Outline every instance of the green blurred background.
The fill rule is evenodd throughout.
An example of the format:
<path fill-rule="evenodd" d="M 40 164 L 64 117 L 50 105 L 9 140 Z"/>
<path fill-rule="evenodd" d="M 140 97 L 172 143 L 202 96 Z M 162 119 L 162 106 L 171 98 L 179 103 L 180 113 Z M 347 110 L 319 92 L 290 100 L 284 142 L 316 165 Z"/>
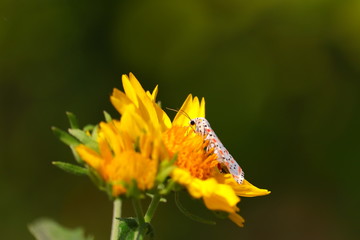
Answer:
<path fill-rule="evenodd" d="M 96 123 L 103 119 L 101 111 L 106 110 L 118 117 L 108 99 L 114 86 L 121 89 L 121 75 L 132 71 L 147 90 L 159 85 L 159 98 L 164 106 L 178 108 L 189 93 L 206 98 L 208 119 L 224 144 L 245 170 L 246 178 L 256 186 L 270 189 L 273 193 L 267 197 L 241 198 L 241 214 L 246 220 L 246 226 L 241 229 L 228 220 L 219 220 L 217 226 L 208 226 L 189 220 L 177 210 L 172 199 L 160 206 L 153 223 L 158 239 L 274 239 L 278 240 L 299 239 L 359 239 L 359 222 L 360 94 L 360 0 L 261 0 L 255 1 L 233 0 L 74 1 L 66 0 L 0 0 L 0 135 L 0 205 L 0 239 L 32 239 L 25 226 L 39 216 L 48 216 L 69 227 L 82 226 L 97 239 L 109 239 L 112 206 L 105 195 L 95 189 L 88 179 L 72 176 L 62 172 L 51 165 L 51 161 L 73 161 L 70 150 L 56 139 L 50 130 L 53 125 L 64 129 L 68 127 L 65 111 L 76 112 L 81 124 Z M 199 215 L 213 217 L 196 203 L 182 194 L 185 205 Z M 132 215 L 131 206 L 125 203 L 125 215 Z"/>

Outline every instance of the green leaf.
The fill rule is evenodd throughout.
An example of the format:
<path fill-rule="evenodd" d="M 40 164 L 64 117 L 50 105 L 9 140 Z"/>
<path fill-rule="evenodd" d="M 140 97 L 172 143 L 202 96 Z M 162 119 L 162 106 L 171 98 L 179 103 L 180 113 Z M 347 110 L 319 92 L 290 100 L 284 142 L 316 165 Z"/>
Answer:
<path fill-rule="evenodd" d="M 50 219 L 44 218 L 36 220 L 27 226 L 32 235 L 38 240 L 92 240 L 95 238 L 91 236 L 86 237 L 83 229 L 79 228 L 72 229 L 66 228 L 60 225 L 54 221 Z"/>
<path fill-rule="evenodd" d="M 137 221 L 133 218 L 120 218 L 119 221 L 120 221 L 119 224 L 120 231 L 119 232 L 119 236 L 118 240 L 130 240 L 134 239 L 134 236 L 138 229 L 138 225 Z"/>
<path fill-rule="evenodd" d="M 86 168 L 82 167 L 72 164 L 64 162 L 54 161 L 56 162 L 52 162 L 52 164 L 61 169 L 65 171 L 66 172 L 76 175 L 81 176 L 85 175 L 89 175 L 89 170 Z"/>
<path fill-rule="evenodd" d="M 61 141 L 67 145 L 72 146 L 76 146 L 81 143 L 75 138 L 66 132 L 56 127 L 53 127 L 51 128 L 53 132 L 59 139 Z"/>
<path fill-rule="evenodd" d="M 112 117 L 111 116 L 108 112 L 104 111 L 103 112 L 106 122 L 111 122 L 112 121 Z"/>
<path fill-rule="evenodd" d="M 83 130 L 77 129 L 68 129 L 69 133 L 75 137 L 82 143 L 92 149 L 96 151 L 98 151 L 98 146 L 97 142 L 93 139 L 92 138 L 92 137 L 87 135 Z"/>
<path fill-rule="evenodd" d="M 150 223 L 144 223 L 143 225 L 139 226 L 136 240 L 141 240 L 145 239 L 144 236 L 146 236 L 150 238 L 151 239 L 155 238 L 154 237 L 154 232 L 152 226 L 151 227 Z"/>
<path fill-rule="evenodd" d="M 76 129 L 80 128 L 79 127 L 77 118 L 74 114 L 70 112 L 66 112 L 66 114 L 70 123 L 71 128 Z"/>
<path fill-rule="evenodd" d="M 180 202 L 179 197 L 179 193 L 177 192 L 175 192 L 175 202 L 180 211 L 186 216 L 191 219 L 198 222 L 211 225 L 215 225 L 216 223 L 216 222 L 209 220 L 203 218 L 199 216 L 193 214 L 185 208 L 184 207 Z"/>
<path fill-rule="evenodd" d="M 153 239 L 154 237 L 154 232 L 152 226 L 148 223 L 144 223 L 143 225 L 139 225 L 135 218 L 119 218 L 119 228 L 120 228 L 118 240 L 138 240 L 149 239 L 147 238 Z"/>

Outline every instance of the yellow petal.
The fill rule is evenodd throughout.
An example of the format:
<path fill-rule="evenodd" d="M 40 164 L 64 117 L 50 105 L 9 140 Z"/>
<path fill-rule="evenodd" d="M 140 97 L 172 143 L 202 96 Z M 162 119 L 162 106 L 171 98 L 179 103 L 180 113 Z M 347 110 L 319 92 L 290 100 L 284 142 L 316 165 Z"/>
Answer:
<path fill-rule="evenodd" d="M 136 92 L 131 83 L 127 75 L 123 74 L 125 75 L 122 75 L 122 82 L 124 90 L 128 98 L 138 107 L 139 105 Z"/>
<path fill-rule="evenodd" d="M 136 138 L 144 133 L 151 133 L 153 132 L 151 128 L 152 126 L 148 124 L 145 120 L 134 111 L 126 111 L 122 116 L 121 121 L 121 125 L 120 123 L 119 128 L 120 132 L 125 132 L 130 135 L 132 139 L 136 140 Z"/>
<path fill-rule="evenodd" d="M 129 78 L 130 82 L 134 89 L 138 96 L 139 95 L 144 95 L 145 93 L 145 91 L 138 80 L 137 79 L 131 71 L 129 74 Z"/>
<path fill-rule="evenodd" d="M 271 193 L 271 192 L 266 189 L 262 189 L 258 188 L 250 183 L 246 180 L 244 180 L 242 184 L 238 184 L 233 178 L 230 174 L 224 174 L 217 172 L 219 171 L 214 171 L 213 175 L 216 180 L 220 183 L 222 183 L 231 186 L 234 191 L 235 191 L 236 195 L 244 197 L 253 197 L 267 195 Z"/>
<path fill-rule="evenodd" d="M 189 173 L 185 170 L 178 168 L 177 168 L 173 170 L 172 175 L 173 180 L 183 185 L 187 185 L 191 183 L 192 179 L 190 173 Z"/>
<path fill-rule="evenodd" d="M 119 137 L 119 132 L 115 125 L 115 122 L 119 122 L 114 120 L 110 123 L 101 122 L 100 124 L 101 132 L 98 134 L 103 134 L 105 138 L 106 139 L 115 155 L 118 154 L 126 148 L 126 147 L 122 138 Z"/>
<path fill-rule="evenodd" d="M 112 158 L 112 153 L 111 149 L 110 149 L 108 144 L 104 135 L 100 133 L 98 139 L 99 151 L 100 149 L 101 156 L 103 159 L 103 161 L 107 162 L 111 160 Z"/>
<path fill-rule="evenodd" d="M 147 119 L 151 121 L 152 124 L 156 129 L 158 125 L 159 127 L 159 121 L 158 117 L 157 112 L 155 109 L 157 105 L 154 102 L 146 93 L 139 82 L 136 78 L 131 72 L 129 75 L 130 79 L 129 81 L 132 87 L 131 89 L 134 91 L 136 96 L 137 96 L 138 104 L 136 105 L 139 109 L 140 110 L 140 114 L 147 120 Z M 124 85 L 124 89 L 126 92 L 126 89 Z M 127 88 L 131 88 L 128 85 Z M 128 95 L 127 91 L 126 94 Z"/>
<path fill-rule="evenodd" d="M 156 100 L 157 95 L 158 91 L 158 86 L 157 84 L 152 93 L 149 92 L 151 91 L 146 91 L 147 96 L 153 101 L 155 102 Z"/>
<path fill-rule="evenodd" d="M 156 101 L 156 99 L 158 92 L 158 86 L 157 84 L 152 93 L 152 100 L 155 101 Z"/>
<path fill-rule="evenodd" d="M 172 125 L 171 121 L 168 115 L 157 105 L 156 104 L 155 108 L 158 118 L 158 119 L 160 123 L 161 131 L 165 131 L 165 130 L 170 128 Z"/>
<path fill-rule="evenodd" d="M 180 109 L 177 113 L 173 121 L 173 125 L 176 126 L 188 126 L 189 124 L 190 119 L 188 118 L 186 114 L 188 114 L 187 111 L 188 110 L 189 110 L 192 105 L 192 96 L 190 93 L 184 102 Z"/>
<path fill-rule="evenodd" d="M 113 92 L 111 97 L 110 98 L 111 101 L 114 106 L 120 114 L 123 114 L 128 105 L 134 104 L 124 93 L 117 89 L 113 89 Z"/>
<path fill-rule="evenodd" d="M 182 106 L 176 115 L 173 121 L 173 125 L 176 126 L 189 126 L 189 121 L 194 118 L 203 117 L 205 117 L 205 100 L 203 97 L 200 103 L 198 97 L 193 98 L 191 94 L 189 94 L 187 98 L 184 102 Z"/>
<path fill-rule="evenodd" d="M 76 147 L 76 150 L 80 156 L 87 164 L 96 169 L 98 169 L 100 166 L 101 161 L 102 163 L 102 158 L 100 157 L 98 153 L 91 149 L 83 145 L 80 145 Z"/>
<path fill-rule="evenodd" d="M 223 184 L 219 184 L 213 179 L 214 180 L 212 184 L 213 184 L 212 190 L 210 194 L 206 196 L 204 196 L 204 201 L 207 208 L 211 210 L 218 210 L 233 213 L 237 210 L 236 204 L 240 201 L 240 199 L 229 186 Z M 207 181 L 209 180 L 204 180 Z"/>
<path fill-rule="evenodd" d="M 202 98 L 199 109 L 199 117 L 205 117 L 205 98 Z"/>
<path fill-rule="evenodd" d="M 234 186 L 235 185 L 231 185 L 234 190 L 238 196 L 249 197 L 263 196 L 266 195 L 270 194 L 271 192 L 266 189 L 262 189 L 258 188 L 250 183 L 246 180 L 245 179 L 241 185 L 238 184 Z"/>
<path fill-rule="evenodd" d="M 199 114 L 199 110 L 200 106 L 198 97 L 195 96 L 192 100 L 191 105 L 188 106 L 187 109 L 184 109 L 185 112 L 189 115 L 191 119 L 195 118 L 200 117 Z M 189 123 L 186 124 L 189 125 Z"/>
<path fill-rule="evenodd" d="M 172 176 L 173 180 L 185 186 L 188 190 L 190 194 L 195 198 L 203 198 L 205 204 L 208 209 L 213 210 L 225 211 L 231 213 L 233 213 L 238 210 L 236 205 L 240 200 L 236 195 L 232 189 L 232 188 L 226 185 L 217 183 L 216 180 L 211 178 L 206 180 L 202 180 L 192 177 L 188 171 L 181 169 L 177 168 L 173 171 Z"/>
<path fill-rule="evenodd" d="M 228 217 L 230 217 L 228 218 L 240 227 L 243 227 L 244 225 L 245 220 L 239 215 L 236 213 L 230 213 Z"/>
<path fill-rule="evenodd" d="M 139 97 L 140 101 L 139 102 L 139 106 L 140 114 L 143 116 L 144 120 L 149 121 L 152 126 L 157 129 L 160 128 L 160 125 L 157 113 L 155 109 L 155 103 L 151 101 L 151 100 L 144 92 L 144 95 L 140 96 Z"/>

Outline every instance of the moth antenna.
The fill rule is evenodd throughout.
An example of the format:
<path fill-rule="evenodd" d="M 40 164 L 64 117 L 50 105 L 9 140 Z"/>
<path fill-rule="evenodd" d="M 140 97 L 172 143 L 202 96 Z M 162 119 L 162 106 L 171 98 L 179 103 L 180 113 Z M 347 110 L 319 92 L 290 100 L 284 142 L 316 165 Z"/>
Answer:
<path fill-rule="evenodd" d="M 167 107 L 164 107 L 167 109 L 175 112 L 179 112 L 179 110 Z"/>
<path fill-rule="evenodd" d="M 180 112 L 182 114 L 190 120 L 191 120 L 190 116 L 184 111 L 181 109 L 179 110 L 166 107 L 166 109 L 176 112 Z"/>
<path fill-rule="evenodd" d="M 181 113 L 182 113 L 190 120 L 192 120 L 188 114 L 183 110 L 180 109 Z"/>

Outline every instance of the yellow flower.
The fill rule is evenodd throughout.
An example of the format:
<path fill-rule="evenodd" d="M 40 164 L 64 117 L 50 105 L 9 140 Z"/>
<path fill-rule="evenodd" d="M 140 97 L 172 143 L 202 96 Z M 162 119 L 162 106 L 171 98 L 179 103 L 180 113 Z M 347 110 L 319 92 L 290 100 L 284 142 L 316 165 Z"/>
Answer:
<path fill-rule="evenodd" d="M 269 194 L 270 192 L 266 190 L 257 188 L 245 180 L 241 185 L 237 183 L 230 174 L 223 174 L 218 171 L 217 167 L 217 156 L 211 152 L 204 151 L 208 143 L 204 141 L 203 137 L 194 133 L 193 131 L 189 131 L 189 118 L 205 117 L 205 99 L 200 100 L 196 97 L 189 95 L 174 119 L 172 128 L 167 131 L 162 135 L 166 146 L 169 150 L 171 154 L 178 153 L 178 159 L 176 163 L 179 168 L 175 169 L 172 174 L 172 178 L 177 182 L 186 187 L 191 195 L 195 198 L 202 198 L 208 209 L 224 211 L 229 213 L 229 218 L 239 226 L 243 226 L 244 219 L 238 214 L 239 210 L 237 206 L 240 200 L 239 196 L 244 196 L 249 197 Z"/>
<path fill-rule="evenodd" d="M 98 173 L 104 181 L 112 186 L 112 195 L 116 197 L 127 192 L 126 186 L 130 186 L 135 179 L 138 189 L 145 191 L 152 188 L 154 184 L 157 173 L 158 166 L 160 159 L 167 159 L 167 151 L 162 142 L 160 135 L 151 134 L 146 130 L 151 127 L 134 111 L 125 111 L 120 121 L 113 120 L 110 124 L 102 122 L 98 131 L 98 136 L 97 140 L 99 147 L 99 152 L 96 151 L 84 145 L 79 145 L 76 149 L 82 159 Z"/>
<path fill-rule="evenodd" d="M 195 198 L 202 198 L 207 208 L 214 211 L 222 211 L 227 212 L 231 215 L 239 211 L 237 204 L 240 200 L 231 186 L 226 184 L 219 183 L 212 175 L 218 163 L 216 159 L 218 157 L 211 152 L 205 150 L 209 142 L 205 142 L 202 136 L 196 134 L 192 131 L 188 131 L 188 127 L 175 126 L 163 133 L 163 140 L 171 155 L 177 152 L 178 156 L 176 163 L 177 167 L 172 173 L 172 179 L 182 185 L 186 187 L 191 196 Z M 240 226 L 243 226 L 243 220 L 235 222 Z M 242 219 L 239 215 L 238 220 Z"/>
<path fill-rule="evenodd" d="M 98 172 L 105 182 L 111 185 L 112 189 L 112 195 L 117 196 L 126 193 L 128 187 L 135 179 L 138 189 L 146 191 L 153 188 L 159 166 L 159 161 L 169 159 L 168 152 L 163 143 L 161 133 L 171 126 L 171 121 L 164 111 L 155 103 L 158 90 L 157 85 L 152 93 L 144 90 L 141 85 L 132 73 L 122 76 L 122 81 L 124 92 L 114 89 L 110 100 L 121 115 L 121 120 L 108 123 L 100 123 L 97 140 L 99 147 L 99 153 L 84 145 L 80 145 L 76 149 L 82 159 L 89 165 Z"/>

